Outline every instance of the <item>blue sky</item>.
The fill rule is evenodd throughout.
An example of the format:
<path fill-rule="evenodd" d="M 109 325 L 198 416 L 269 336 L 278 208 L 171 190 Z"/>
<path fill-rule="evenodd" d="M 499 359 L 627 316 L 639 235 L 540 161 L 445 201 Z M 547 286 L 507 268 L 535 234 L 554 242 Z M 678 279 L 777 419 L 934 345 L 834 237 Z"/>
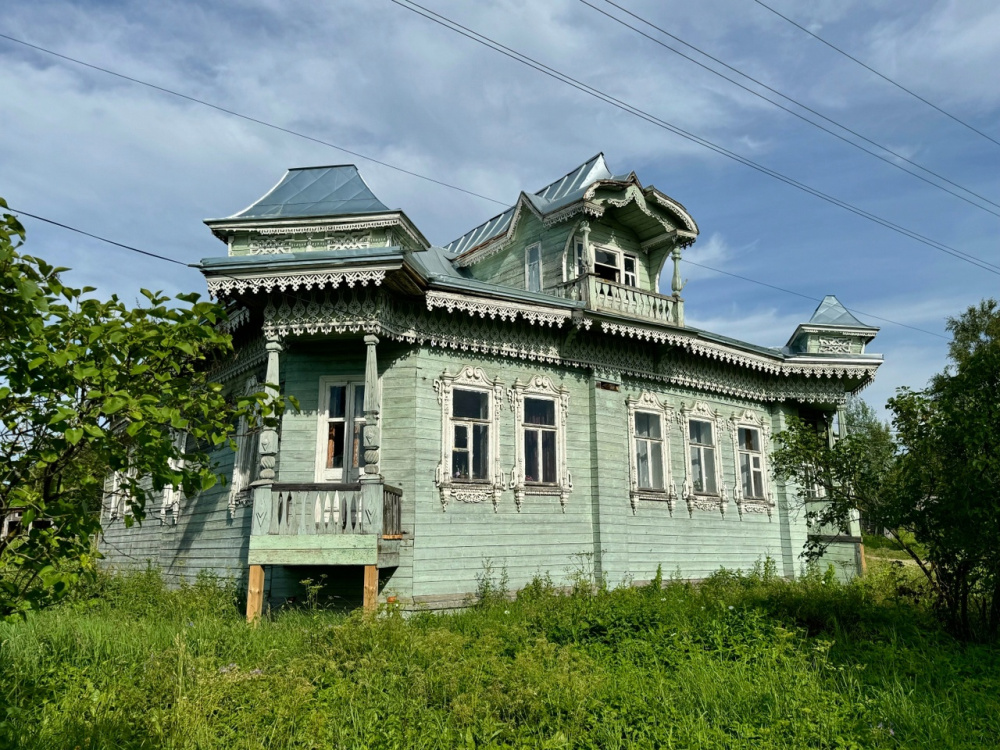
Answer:
<path fill-rule="evenodd" d="M 562 85 L 384 0 L 315 3 L 302 1 L 69 3 L 36 1 L 6 3 L 0 29 L 4 33 L 321 138 L 401 167 L 513 203 L 520 189 L 535 190 L 601 150 L 615 172 L 631 171 L 686 205 L 703 231 L 689 258 L 815 297 L 835 293 L 847 306 L 942 334 L 946 318 L 999 291 L 999 278 L 800 192 Z M 187 262 L 225 252 L 201 221 L 234 213 L 267 191 L 288 167 L 353 162 L 386 204 L 404 209 L 431 241 L 442 245 L 499 210 L 490 203 L 0 40 L 0 194 L 16 207 Z M 999 219 L 857 151 L 619 26 L 576 0 L 422 1 L 424 5 L 656 115 L 804 183 L 968 253 L 1000 264 Z M 620 4 L 826 115 L 1000 204 L 1000 146 L 974 134 L 851 63 L 749 0 L 705 0 L 695 3 L 618 0 Z M 1000 141 L 1000 7 L 994 2 L 772 1 L 776 8 Z M 809 301 L 687 266 L 686 312 L 689 323 L 760 344 L 780 345 L 815 306 Z M 175 292 L 205 289 L 199 274 L 26 220 L 30 251 L 73 270 L 69 281 L 133 299 L 142 286 Z M 873 346 L 887 361 L 864 397 L 880 407 L 898 386 L 920 387 L 945 364 L 946 340 L 885 323 Z"/>

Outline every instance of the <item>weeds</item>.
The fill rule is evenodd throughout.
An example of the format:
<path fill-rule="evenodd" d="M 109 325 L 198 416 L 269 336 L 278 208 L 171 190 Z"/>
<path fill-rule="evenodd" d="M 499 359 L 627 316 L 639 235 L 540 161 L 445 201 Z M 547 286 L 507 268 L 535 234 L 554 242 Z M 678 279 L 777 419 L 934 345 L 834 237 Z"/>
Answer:
<path fill-rule="evenodd" d="M 1000 655 L 996 647 L 958 644 L 941 630 L 921 602 L 900 589 L 911 584 L 901 566 L 881 565 L 866 578 L 844 585 L 819 568 L 793 583 L 784 581 L 766 561 L 749 573 L 720 572 L 696 586 L 659 574 L 644 587 L 612 589 L 594 584 L 560 592 L 543 576 L 511 596 L 502 569 L 484 568 L 476 606 L 451 615 L 415 614 L 406 619 L 394 608 L 375 619 L 316 610 L 289 610 L 248 628 L 235 605 L 236 592 L 222 581 L 205 578 L 178 590 L 167 589 L 154 571 L 102 578 L 93 589 L 58 607 L 0 626 L 0 747 L 37 748 L 463 747 L 950 748 L 991 746 L 1000 732 Z"/>

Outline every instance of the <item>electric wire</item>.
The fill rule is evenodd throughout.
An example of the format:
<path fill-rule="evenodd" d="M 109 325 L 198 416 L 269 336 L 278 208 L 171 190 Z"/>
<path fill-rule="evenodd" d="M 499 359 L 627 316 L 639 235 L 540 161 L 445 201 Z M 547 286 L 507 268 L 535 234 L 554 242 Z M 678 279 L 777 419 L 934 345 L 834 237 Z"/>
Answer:
<path fill-rule="evenodd" d="M 828 41 L 760 0 L 753 0 L 754 2 L 802 31 L 885 81 L 896 87 L 959 124 L 999 146 L 999 141 L 906 87 L 858 59 L 839 47 Z"/>
<path fill-rule="evenodd" d="M 872 151 L 858 143 L 735 80 L 619 18 L 587 0 L 578 1 L 617 23 L 770 104 L 859 150 L 942 191 L 954 196 L 977 208 L 1000 218 L 1000 214 L 907 168 L 893 159 Z M 649 27 L 674 40 L 757 85 L 863 141 L 924 172 L 999 209 L 1000 204 L 918 163 L 898 152 L 871 139 L 809 106 L 693 45 L 654 23 L 625 8 L 612 0 L 604 0 L 610 5 Z"/>
<path fill-rule="evenodd" d="M 148 88 L 204 106 L 249 122 L 335 149 L 344 153 L 407 175 L 481 199 L 506 206 L 506 202 L 430 177 L 358 152 L 319 138 L 242 113 L 187 94 L 72 57 L 57 52 L 2 33 L 0 38 L 16 43 L 35 50 Z"/>
<path fill-rule="evenodd" d="M 491 49 L 556 80 L 648 122 L 769 176 L 916 241 L 971 264 L 990 273 L 1000 275 L 1000 266 L 925 236 L 821 191 L 749 159 L 597 89 L 465 26 L 409 0 L 392 0 L 390 1 L 445 28 Z"/>
<path fill-rule="evenodd" d="M 196 268 L 196 264 L 188 264 L 166 256 L 151 252 L 92 233 L 85 231 L 64 223 L 52 220 L 8 206 L 5 210 L 12 213 L 21 214 L 111 245 L 123 249 L 190 268 Z M 819 298 L 755 279 L 719 269 L 683 258 L 682 262 L 750 283 L 758 285 L 815 302 L 822 302 Z M 847 307 L 848 311 L 940 338 L 948 338 L 939 334 L 890 319 Z M 308 301 L 289 293 L 292 298 L 308 303 Z M 235 279 L 235 277 L 219 274 L 225 278 Z"/>

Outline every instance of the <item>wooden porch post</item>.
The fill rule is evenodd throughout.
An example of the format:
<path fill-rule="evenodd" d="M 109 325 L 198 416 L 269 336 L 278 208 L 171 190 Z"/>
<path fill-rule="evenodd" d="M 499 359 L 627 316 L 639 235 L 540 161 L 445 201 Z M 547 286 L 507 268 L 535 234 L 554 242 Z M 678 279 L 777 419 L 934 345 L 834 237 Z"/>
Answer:
<path fill-rule="evenodd" d="M 262 612 L 264 587 L 264 567 L 260 565 L 251 565 L 249 571 L 248 595 L 246 616 L 248 622 L 254 622 L 259 618 Z"/>
<path fill-rule="evenodd" d="M 376 565 L 366 565 L 364 571 L 364 585 L 363 606 L 365 613 L 374 613 L 377 608 L 378 580 L 378 570 Z"/>

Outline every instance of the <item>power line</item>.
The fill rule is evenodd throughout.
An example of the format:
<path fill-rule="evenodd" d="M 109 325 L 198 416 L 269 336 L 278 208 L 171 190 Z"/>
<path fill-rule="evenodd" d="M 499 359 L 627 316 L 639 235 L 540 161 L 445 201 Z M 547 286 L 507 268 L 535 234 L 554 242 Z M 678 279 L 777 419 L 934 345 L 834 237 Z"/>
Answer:
<path fill-rule="evenodd" d="M 150 257 L 188 267 L 194 266 L 163 255 L 147 251 L 59 222 L 52 220 L 8 206 L 5 210 L 24 215 L 129 251 L 135 252 Z M 717 273 L 725 275 L 816 302 L 821 302 L 821 299 L 772 284 L 712 267 L 689 260 L 683 258 L 683 262 Z M 941 338 L 948 338 L 939 334 L 882 317 L 850 308 L 846 308 L 853 312 L 898 326 Z M 293 295 L 289 295 L 296 299 L 302 299 Z"/>
<path fill-rule="evenodd" d="M 748 277 L 712 267 L 683 258 L 682 262 L 717 273 L 799 297 L 816 302 L 823 302 L 821 298 L 816 297 Z M 865 317 L 871 318 L 947 340 L 947 336 L 906 324 L 853 308 L 844 308 Z"/>
<path fill-rule="evenodd" d="M 855 148 L 940 190 L 954 196 L 979 209 L 1000 217 L 1000 213 L 995 212 L 964 196 L 912 171 L 896 161 L 866 148 L 860 144 L 804 116 L 800 113 L 773 100 L 696 59 L 652 36 L 586 0 L 580 2 L 606 17 L 715 75 Z M 691 49 L 718 64 L 789 102 L 902 161 L 997 208 L 1000 204 L 918 163 L 894 150 L 875 141 L 740 70 L 611 0 L 605 2 L 649 27 Z"/>
<path fill-rule="evenodd" d="M 478 198 L 504 206 L 508 203 L 389 163 L 316 137 L 257 118 L 210 102 L 103 67 L 74 58 L 5 34 L 0 33 L 1 38 L 73 63 L 164 93 L 174 96 L 265 127 L 335 149 L 347 154 L 410 176 Z"/>
<path fill-rule="evenodd" d="M 597 89 L 486 36 L 419 5 L 411 0 L 391 0 L 392 2 L 445 28 L 455 32 L 567 85 L 659 127 L 705 147 L 742 164 L 889 229 L 996 275 L 1000 275 L 1000 266 L 925 236 L 821 191 L 749 159 Z"/>
<path fill-rule="evenodd" d="M 839 47 L 828 41 L 760 0 L 752 0 L 759 5 L 850 60 L 882 79 L 922 102 L 942 114 L 997 145 L 1000 145 L 1000 141 L 994 138 L 954 115 L 868 65 Z"/>

